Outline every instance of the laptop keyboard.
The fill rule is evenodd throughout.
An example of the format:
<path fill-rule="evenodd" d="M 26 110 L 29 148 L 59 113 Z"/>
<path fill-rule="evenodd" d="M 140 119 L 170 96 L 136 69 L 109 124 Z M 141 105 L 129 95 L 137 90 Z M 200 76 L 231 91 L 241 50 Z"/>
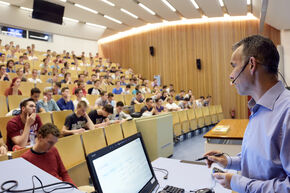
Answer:
<path fill-rule="evenodd" d="M 168 185 L 161 191 L 159 192 L 162 193 L 183 193 L 186 191 L 183 189 L 172 186 L 168 186 Z"/>

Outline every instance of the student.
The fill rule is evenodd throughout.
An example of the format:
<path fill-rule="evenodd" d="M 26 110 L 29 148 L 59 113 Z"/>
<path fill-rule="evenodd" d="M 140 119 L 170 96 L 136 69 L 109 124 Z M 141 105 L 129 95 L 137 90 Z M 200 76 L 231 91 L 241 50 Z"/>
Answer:
<path fill-rule="evenodd" d="M 100 87 L 100 80 L 95 80 L 94 83 L 94 87 L 88 89 L 88 94 L 93 95 L 100 95 L 100 94 L 102 91 Z"/>
<path fill-rule="evenodd" d="M 87 93 L 85 89 L 85 82 L 84 81 L 80 81 L 80 79 L 77 83 L 77 87 L 74 87 L 72 93 L 75 94 L 75 90 L 78 89 L 78 88 L 82 90 L 84 96 L 86 96 Z"/>
<path fill-rule="evenodd" d="M 114 108 L 114 113 L 108 117 L 111 122 L 116 122 L 120 123 L 133 118 L 128 114 L 127 114 L 124 112 L 123 111 L 124 103 L 122 101 L 118 101 L 116 105 L 116 108 Z"/>
<path fill-rule="evenodd" d="M 113 114 L 113 109 L 112 105 L 108 104 L 101 109 L 89 111 L 91 112 L 88 114 L 93 123 L 94 123 L 96 128 L 101 127 L 108 126 L 106 125 L 110 124 L 109 119 L 107 117 L 112 114 Z"/>
<path fill-rule="evenodd" d="M 39 103 L 39 107 L 45 110 L 45 112 L 60 111 L 59 107 L 58 106 L 54 100 L 55 99 L 52 99 L 53 92 L 52 88 L 48 87 L 44 89 L 43 96 L 44 94 L 43 100 L 39 100 L 38 105 Z"/>
<path fill-rule="evenodd" d="M 36 113 L 40 113 L 45 111 L 44 109 L 40 108 L 38 101 L 41 93 L 40 89 L 35 87 L 36 88 L 32 88 L 31 90 L 31 94 L 30 96 L 34 101 L 36 105 Z"/>
<path fill-rule="evenodd" d="M 66 118 L 62 131 L 64 135 L 69 135 L 82 133 L 86 130 L 92 130 L 94 129 L 94 125 L 90 118 L 86 112 L 88 107 L 87 103 L 84 101 L 80 101 L 77 105 L 76 112 L 66 117 Z"/>
<path fill-rule="evenodd" d="M 30 144 L 31 141 L 37 133 L 38 129 L 42 126 L 42 123 L 40 118 L 36 113 L 36 105 L 33 99 L 30 98 L 25 100 L 20 103 L 21 114 L 12 118 L 7 124 L 7 142 L 8 150 L 11 151 L 14 145 L 15 146 L 16 145 L 21 147 L 25 147 Z"/>
<path fill-rule="evenodd" d="M 136 94 L 136 96 L 132 98 L 131 103 L 131 105 L 138 104 L 144 103 L 143 102 L 144 100 L 141 92 L 139 90 Z"/>
<path fill-rule="evenodd" d="M 33 69 L 32 72 L 32 77 L 30 78 L 28 78 L 28 82 L 30 82 L 35 84 L 39 83 L 43 83 L 42 82 L 38 77 L 37 79 L 38 73 L 36 69 Z"/>
<path fill-rule="evenodd" d="M 156 109 L 154 107 L 153 99 L 151 98 L 146 98 L 146 105 L 143 107 L 142 107 L 140 112 L 142 116 L 143 116 L 143 115 L 146 111 L 146 115 L 155 115 L 156 113 Z"/>
<path fill-rule="evenodd" d="M 116 84 L 116 88 L 113 89 L 112 93 L 115 94 L 120 94 L 124 91 L 123 90 L 121 86 L 120 81 L 117 81 Z"/>
<path fill-rule="evenodd" d="M 57 101 L 57 104 L 61 111 L 62 110 L 70 110 L 74 111 L 74 106 L 72 100 L 70 98 L 70 92 L 68 87 L 65 87 L 61 89 L 62 98 Z"/>
<path fill-rule="evenodd" d="M 86 102 L 87 106 L 89 105 L 89 102 L 84 96 L 82 89 L 78 88 L 75 90 L 76 99 L 73 101 L 74 107 L 76 109 L 79 102 L 82 101 Z"/>
<path fill-rule="evenodd" d="M 21 79 L 18 78 L 18 77 L 14 77 L 16 78 L 13 78 L 9 88 L 6 89 L 4 94 L 7 98 L 8 95 L 22 95 L 22 93 L 19 89 L 21 83 Z"/>
<path fill-rule="evenodd" d="M 167 112 L 167 108 L 162 105 L 163 101 L 161 98 L 157 99 L 156 102 L 155 108 L 156 112 L 155 110 L 156 114 L 159 114 L 163 112 Z"/>
<path fill-rule="evenodd" d="M 62 80 L 61 81 L 62 84 L 72 84 L 71 75 L 72 74 L 68 72 L 64 74 L 64 79 Z"/>
<path fill-rule="evenodd" d="M 47 123 L 41 127 L 40 128 L 37 134 L 37 139 L 35 145 L 29 150 L 22 155 L 22 159 L 23 158 L 39 168 L 43 170 L 62 181 L 73 183 L 66 169 L 65 168 L 57 149 L 54 146 L 58 140 L 60 133 L 57 127 L 51 123 Z"/>
<path fill-rule="evenodd" d="M 7 146 L 4 144 L 1 132 L 0 133 L 0 156 L 6 155 L 7 153 Z"/>
<path fill-rule="evenodd" d="M 169 97 L 167 99 L 168 104 L 167 102 L 166 107 L 168 110 L 169 111 L 178 111 L 182 109 L 178 106 L 178 105 L 173 102 L 173 98 Z"/>
<path fill-rule="evenodd" d="M 7 67 L 6 70 L 7 73 L 15 73 L 14 69 L 13 71 L 14 65 L 14 61 L 12 60 L 8 60 L 6 66 Z"/>
<path fill-rule="evenodd" d="M 0 65 L 0 81 L 9 81 L 9 76 L 7 72 L 6 73 L 5 65 Z"/>
<path fill-rule="evenodd" d="M 122 93 L 122 94 L 127 95 L 125 94 L 130 94 L 131 85 L 129 83 L 128 86 L 127 84 L 125 88 Z"/>
<path fill-rule="evenodd" d="M 175 98 L 177 102 L 178 101 L 184 100 L 185 91 L 183 90 L 182 89 L 178 95 L 177 94 Z"/>
<path fill-rule="evenodd" d="M 254 35 L 245 38 L 234 45 L 231 60 L 231 65 L 233 69 L 230 75 L 231 82 L 236 88 L 239 94 L 253 97 L 248 104 L 252 114 L 249 118 L 249 122 L 244 135 L 241 153 L 232 157 L 224 155 L 217 157 L 213 155 L 222 152 L 216 151 L 212 151 L 208 152 L 203 156 L 207 156 L 207 163 L 210 168 L 213 162 L 228 169 L 240 170 L 242 174 L 232 173 L 213 173 L 214 179 L 224 187 L 237 192 L 249 192 L 286 193 L 290 192 L 290 158 L 289 154 L 290 140 L 290 91 L 286 89 L 282 82 L 278 80 L 278 74 L 279 54 L 276 47 L 271 40 L 259 35 Z"/>
<path fill-rule="evenodd" d="M 97 75 L 96 74 L 92 74 L 91 76 L 91 80 L 89 80 L 85 83 L 92 85 L 97 79 Z"/>
<path fill-rule="evenodd" d="M 100 96 L 95 102 L 95 108 L 98 108 L 103 107 L 108 104 L 108 95 L 106 91 L 102 91 L 100 94 Z"/>
<path fill-rule="evenodd" d="M 116 105 L 116 101 L 114 99 L 114 94 L 112 93 L 108 93 L 108 97 L 107 101 L 108 99 L 108 104 L 111 104 L 114 108 Z"/>
<path fill-rule="evenodd" d="M 23 68 L 18 67 L 16 70 L 17 77 L 21 79 L 21 82 L 25 82 L 28 80 L 24 77 L 24 73 Z"/>

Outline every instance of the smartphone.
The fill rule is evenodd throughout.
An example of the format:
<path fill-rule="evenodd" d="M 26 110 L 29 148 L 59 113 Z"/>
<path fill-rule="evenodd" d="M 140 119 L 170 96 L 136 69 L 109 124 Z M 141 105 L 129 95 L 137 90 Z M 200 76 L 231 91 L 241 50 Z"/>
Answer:
<path fill-rule="evenodd" d="M 214 167 L 212 171 L 212 173 L 226 173 L 224 171 L 218 168 Z"/>

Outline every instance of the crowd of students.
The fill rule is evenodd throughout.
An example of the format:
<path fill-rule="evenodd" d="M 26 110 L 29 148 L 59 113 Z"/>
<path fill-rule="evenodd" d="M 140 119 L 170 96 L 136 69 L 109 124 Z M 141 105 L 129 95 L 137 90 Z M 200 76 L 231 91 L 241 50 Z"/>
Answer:
<path fill-rule="evenodd" d="M 36 84 L 36 87 L 31 89 L 31 97 L 20 102 L 20 108 L 14 109 L 10 109 L 9 115 L 16 115 L 7 123 L 7 146 L 4 144 L 0 144 L 0 154 L 6 154 L 7 150 L 16 150 L 30 145 L 32 148 L 23 157 L 48 172 L 62 180 L 72 182 L 64 168 L 57 151 L 53 146 L 60 135 L 57 128 L 52 124 L 47 124 L 43 125 L 41 120 L 37 113 L 67 110 L 72 110 L 72 114 L 66 117 L 62 130 L 63 136 L 82 133 L 86 131 L 106 126 L 113 123 L 120 123 L 132 118 L 136 117 L 157 115 L 164 112 L 173 111 L 210 105 L 211 101 L 211 97 L 201 97 L 196 100 L 191 90 L 186 91 L 182 90 L 176 95 L 174 85 L 160 87 L 156 78 L 151 82 L 145 79 L 139 74 L 134 74 L 132 69 L 125 70 L 118 64 L 114 64 L 110 62 L 104 62 L 96 53 L 96 57 L 89 54 L 89 62 L 86 61 L 85 52 L 78 58 L 73 52 L 71 53 L 64 51 L 61 56 L 49 50 L 44 54 L 38 69 L 30 69 L 30 62 L 40 60 L 39 55 L 35 56 L 35 45 L 28 46 L 26 50 L 20 50 L 20 46 L 16 45 L 12 42 L 6 45 L 2 48 L 0 39 L 0 81 L 10 81 L 11 83 L 5 92 L 5 96 L 12 95 L 23 95 L 19 87 L 21 82 L 28 81 Z M 130 106 L 125 106 L 123 102 L 114 100 L 114 95 L 127 95 L 129 94 L 133 95 Z M 42 82 L 39 78 L 40 75 L 51 75 L 46 82 L 51 83 L 51 87 L 47 87 L 42 91 L 37 88 L 37 84 Z M 92 73 L 88 81 L 89 72 L 85 70 L 79 73 L 77 79 L 73 82 L 70 70 L 76 70 L 80 71 L 82 66 L 92 67 Z M 99 95 L 94 104 L 90 104 L 86 97 L 88 95 Z M 139 113 L 134 111 L 134 104 L 144 104 Z M 52 161 L 58 170 L 51 166 L 45 166 L 48 160 Z M 12 79 L 9 77 L 9 73 L 17 73 L 16 77 Z M 53 99 L 53 95 L 61 95 L 60 99 L 56 101 Z M 114 87 L 110 93 L 105 90 L 108 86 Z M 68 86 L 73 83 L 75 86 L 71 92 Z M 144 94 L 149 94 L 152 96 L 145 99 Z M 43 92 L 43 98 L 40 99 L 40 92 Z M 86 91 L 86 85 L 92 86 Z M 71 95 L 75 95 L 75 100 L 71 99 Z M 19 57 L 16 56 L 18 52 Z"/>

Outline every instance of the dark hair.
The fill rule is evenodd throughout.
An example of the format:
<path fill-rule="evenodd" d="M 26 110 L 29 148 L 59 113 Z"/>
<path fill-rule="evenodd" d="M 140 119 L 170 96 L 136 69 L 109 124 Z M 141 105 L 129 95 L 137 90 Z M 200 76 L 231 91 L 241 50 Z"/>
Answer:
<path fill-rule="evenodd" d="M 250 57 L 254 57 L 257 61 L 257 63 L 261 64 L 269 74 L 277 74 L 278 72 L 279 56 L 279 54 L 276 47 L 272 41 L 268 38 L 264 37 L 260 35 L 253 35 L 248 37 L 247 37 L 238 42 L 233 46 L 233 50 L 236 50 L 238 47 L 243 46 L 243 51 L 242 49 L 243 55 L 243 61 L 247 63 L 250 58 Z"/>
<path fill-rule="evenodd" d="M 142 93 L 138 90 L 137 89 L 136 95 L 140 94 Z"/>
<path fill-rule="evenodd" d="M 3 67 L 5 67 L 5 65 L 0 65 L 0 69 Z"/>
<path fill-rule="evenodd" d="M 140 85 L 136 85 L 135 88 L 135 90 L 139 91 Z"/>
<path fill-rule="evenodd" d="M 20 104 L 20 109 L 22 113 L 22 107 L 24 107 L 28 104 L 27 103 L 31 101 L 31 102 L 35 103 L 35 102 L 32 98 L 29 98 L 22 100 Z"/>
<path fill-rule="evenodd" d="M 69 88 L 68 87 L 64 87 L 61 89 L 61 93 L 65 92 L 64 91 L 68 89 L 69 91 Z"/>
<path fill-rule="evenodd" d="M 56 82 L 55 85 L 59 87 L 60 89 L 61 87 L 61 82 Z"/>
<path fill-rule="evenodd" d="M 84 81 L 82 81 L 78 80 L 77 83 L 78 88 L 83 82 L 84 84 Z"/>
<path fill-rule="evenodd" d="M 101 93 L 100 91 L 100 96 L 104 96 L 107 92 L 106 91 L 102 91 Z"/>
<path fill-rule="evenodd" d="M 79 88 L 76 88 L 75 91 L 75 95 L 76 95 L 81 91 L 83 90 Z"/>
<path fill-rule="evenodd" d="M 78 74 L 78 78 L 80 78 L 81 75 L 85 75 L 84 76 L 86 75 L 82 73 L 80 74 Z"/>
<path fill-rule="evenodd" d="M 14 60 L 8 60 L 6 66 L 7 67 L 9 66 L 7 65 L 11 62 L 13 62 L 14 65 Z"/>
<path fill-rule="evenodd" d="M 31 95 L 33 95 L 35 93 L 39 93 L 40 95 L 41 92 L 39 88 L 35 87 L 36 88 L 32 88 L 31 91 Z"/>
<path fill-rule="evenodd" d="M 190 101 L 190 99 L 191 98 L 188 97 L 184 98 L 184 101 Z"/>
<path fill-rule="evenodd" d="M 96 82 L 100 82 L 100 80 L 98 79 L 93 82 L 95 85 Z"/>
<path fill-rule="evenodd" d="M 41 136 L 43 138 L 47 137 L 50 133 L 51 134 L 56 137 L 59 137 L 60 136 L 60 132 L 56 125 L 55 125 L 51 123 L 47 123 L 43 125 L 39 128 L 39 129 L 37 133 L 37 136 Z"/>
<path fill-rule="evenodd" d="M 146 103 L 152 100 L 153 100 L 153 99 L 149 97 L 150 98 L 146 98 Z"/>
<path fill-rule="evenodd" d="M 123 107 L 124 105 L 125 104 L 121 101 L 119 101 L 116 103 L 116 107 Z"/>
<path fill-rule="evenodd" d="M 205 99 L 205 97 L 204 96 L 200 96 L 200 98 Z"/>
<path fill-rule="evenodd" d="M 166 89 L 167 87 L 167 85 L 165 85 L 161 88 Z"/>
<path fill-rule="evenodd" d="M 104 106 L 103 109 L 105 111 L 111 114 L 113 114 L 113 106 L 109 104 L 108 104 Z"/>
<path fill-rule="evenodd" d="M 87 108 L 88 106 L 86 102 L 84 101 L 79 101 L 77 105 L 77 108 L 81 108 L 82 107 Z"/>
<path fill-rule="evenodd" d="M 185 92 L 185 90 L 181 90 L 180 92 Z"/>
<path fill-rule="evenodd" d="M 109 94 L 108 92 L 108 97 L 114 97 L 114 94 L 110 92 Z"/>
<path fill-rule="evenodd" d="M 129 84 L 125 86 L 127 87 L 125 88 L 131 88 L 131 85 Z"/>

